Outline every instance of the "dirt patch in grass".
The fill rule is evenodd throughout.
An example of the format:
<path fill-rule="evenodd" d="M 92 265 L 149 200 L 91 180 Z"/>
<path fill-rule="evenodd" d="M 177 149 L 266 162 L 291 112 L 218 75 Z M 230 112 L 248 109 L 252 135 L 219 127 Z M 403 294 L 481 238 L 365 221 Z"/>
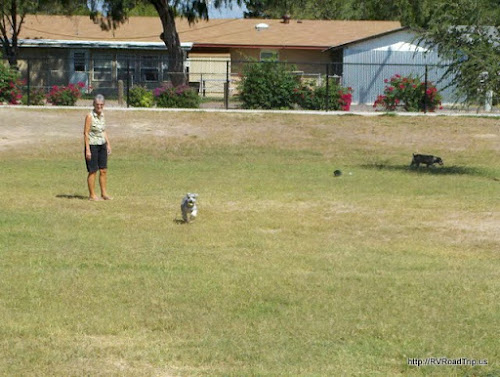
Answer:
<path fill-rule="evenodd" d="M 428 153 L 436 153 L 444 151 L 466 151 L 471 148 L 479 148 L 486 147 L 495 151 L 500 151 L 498 140 L 500 133 L 500 125 L 497 119 L 479 118 L 428 117 L 423 122 L 423 117 L 397 117 L 327 116 L 292 114 L 221 113 L 187 112 L 126 111 L 113 109 L 106 113 L 109 132 L 112 138 L 130 138 L 139 139 L 147 135 L 159 138 L 174 139 L 208 140 L 212 143 L 247 144 L 280 146 L 284 148 L 314 148 L 331 155 L 335 155 L 335 149 L 347 147 L 351 144 L 363 144 L 367 146 L 406 149 L 411 157 L 411 152 Z M 0 127 L 0 151 L 14 147 L 38 143 L 56 143 L 62 140 L 74 140 L 78 143 L 82 137 L 84 118 L 88 110 L 72 109 L 64 110 L 12 108 L 0 108 L 0 115 L 3 121 Z"/>
<path fill-rule="evenodd" d="M 500 243 L 500 234 L 497 229 L 500 223 L 500 213 L 496 212 L 471 213 L 469 212 L 459 213 L 455 212 L 449 214 L 439 222 L 434 221 L 426 223 L 433 229 L 440 232 L 443 237 L 450 237 L 457 243 L 486 241 L 494 243 Z"/>

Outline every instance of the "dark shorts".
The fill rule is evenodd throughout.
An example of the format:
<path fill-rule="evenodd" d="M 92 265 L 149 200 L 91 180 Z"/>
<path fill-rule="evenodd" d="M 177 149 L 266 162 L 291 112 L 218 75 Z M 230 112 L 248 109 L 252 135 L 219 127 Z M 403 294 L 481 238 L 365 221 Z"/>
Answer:
<path fill-rule="evenodd" d="M 107 156 L 108 158 L 107 149 L 107 143 L 102 145 L 90 145 L 91 157 L 90 161 L 85 158 L 88 173 L 93 173 L 100 169 L 107 169 Z M 84 154 L 85 156 L 85 151 Z"/>

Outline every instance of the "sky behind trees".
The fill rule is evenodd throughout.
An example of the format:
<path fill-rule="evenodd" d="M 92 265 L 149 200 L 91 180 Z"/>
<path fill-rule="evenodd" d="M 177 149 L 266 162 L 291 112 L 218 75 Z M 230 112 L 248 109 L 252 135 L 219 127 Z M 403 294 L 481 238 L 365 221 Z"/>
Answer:
<path fill-rule="evenodd" d="M 217 18 L 243 18 L 243 13 L 246 9 L 244 5 L 241 6 L 241 7 L 236 4 L 233 4 L 232 9 L 231 8 L 227 8 L 215 9 L 212 7 L 210 7 L 209 14 L 210 19 Z"/>

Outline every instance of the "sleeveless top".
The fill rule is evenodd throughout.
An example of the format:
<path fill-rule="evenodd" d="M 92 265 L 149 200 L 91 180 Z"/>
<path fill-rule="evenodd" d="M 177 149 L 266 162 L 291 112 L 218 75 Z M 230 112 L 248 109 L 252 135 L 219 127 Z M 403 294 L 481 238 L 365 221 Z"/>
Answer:
<path fill-rule="evenodd" d="M 89 115 L 91 116 L 91 125 L 89 133 L 89 145 L 102 145 L 106 143 L 106 140 L 103 133 L 106 127 L 105 122 L 104 114 L 102 112 L 100 117 L 96 114 L 94 110 L 92 110 Z"/>

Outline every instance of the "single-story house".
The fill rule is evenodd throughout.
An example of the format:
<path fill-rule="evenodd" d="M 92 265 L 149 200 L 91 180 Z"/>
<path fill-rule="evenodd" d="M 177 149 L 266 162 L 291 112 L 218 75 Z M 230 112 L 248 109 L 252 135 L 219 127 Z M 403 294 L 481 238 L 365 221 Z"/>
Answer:
<path fill-rule="evenodd" d="M 87 16 L 72 16 L 28 15 L 20 33 L 20 67 L 23 72 L 27 72 L 27 62 L 30 61 L 30 78 L 34 85 L 50 86 L 55 84 L 82 81 L 94 88 L 115 90 L 117 81 L 131 76 L 133 82 L 155 87 L 168 80 L 167 49 L 159 37 L 162 31 L 160 19 L 155 17 L 132 17 L 114 31 L 104 31 Z M 216 19 L 189 24 L 185 19 L 177 19 L 176 24 L 183 48 L 187 55 L 186 68 L 189 72 L 190 81 L 220 83 L 226 80 L 227 76 L 235 77 L 241 70 L 241 61 L 270 59 L 295 63 L 299 74 L 320 76 L 326 74 L 326 65 L 333 62 L 338 69 L 329 73 L 342 75 L 342 64 L 345 57 L 343 46 L 401 30 L 400 22 L 388 21 L 270 20 L 250 19 Z"/>

